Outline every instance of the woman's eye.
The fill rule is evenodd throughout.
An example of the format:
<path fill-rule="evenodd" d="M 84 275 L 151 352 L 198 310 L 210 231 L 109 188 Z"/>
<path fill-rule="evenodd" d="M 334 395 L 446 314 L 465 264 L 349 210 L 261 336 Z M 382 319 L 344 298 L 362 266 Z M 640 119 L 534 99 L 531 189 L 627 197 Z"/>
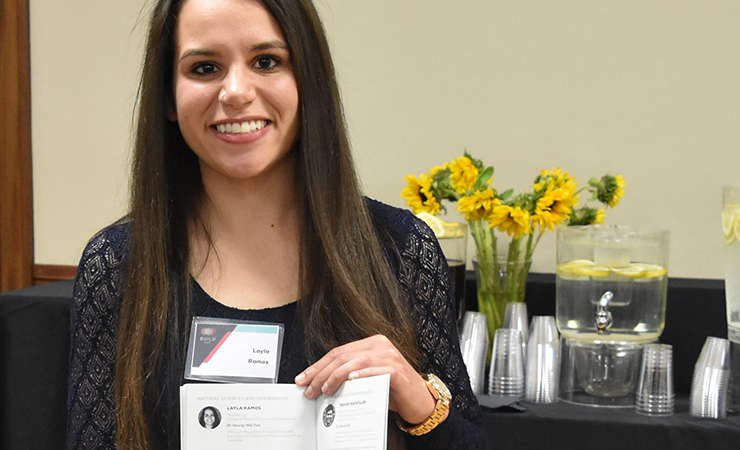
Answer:
<path fill-rule="evenodd" d="M 210 74 L 214 73 L 218 71 L 218 69 L 216 65 L 212 63 L 199 63 L 193 68 L 193 72 L 199 74 L 203 75 Z"/>
<path fill-rule="evenodd" d="M 277 58 L 270 56 L 262 56 L 257 59 L 256 65 L 259 69 L 266 70 L 271 70 L 275 68 L 278 64 Z"/>

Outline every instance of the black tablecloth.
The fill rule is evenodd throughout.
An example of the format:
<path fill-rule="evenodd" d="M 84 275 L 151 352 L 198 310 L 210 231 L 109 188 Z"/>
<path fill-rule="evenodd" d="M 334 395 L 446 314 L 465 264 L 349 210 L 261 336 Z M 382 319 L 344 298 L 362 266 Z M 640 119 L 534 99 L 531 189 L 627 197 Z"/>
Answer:
<path fill-rule="evenodd" d="M 538 404 L 519 402 L 527 411 L 521 412 L 493 412 L 484 409 L 484 424 L 490 448 L 499 450 L 510 449 L 549 449 L 638 450 L 708 449 L 716 450 L 740 448 L 740 415 L 733 415 L 721 420 L 697 419 L 688 415 L 688 396 L 682 395 L 676 399 L 676 413 L 670 417 L 648 417 L 637 414 L 634 409 L 597 408 L 560 402 L 553 404 Z"/>
<path fill-rule="evenodd" d="M 703 280 L 672 280 L 669 284 L 666 330 L 660 340 L 674 345 L 674 374 L 678 396 L 675 416 L 668 418 L 641 417 L 632 410 L 603 409 L 559 403 L 548 405 L 521 403 L 527 410 L 523 412 L 484 412 L 484 425 L 492 449 L 518 448 L 653 450 L 658 449 L 740 449 L 740 415 L 721 420 L 701 420 L 687 416 L 687 399 L 694 362 L 707 335 L 726 337 L 724 293 L 720 282 Z M 69 345 L 69 307 L 71 300 L 72 282 L 60 282 L 0 295 L 0 449 L 63 449 L 66 421 L 66 389 Z M 528 282 L 527 301 L 530 315 L 554 314 L 554 277 L 534 274 Z"/>
<path fill-rule="evenodd" d="M 66 429 L 66 391 L 69 345 L 69 310 L 72 294 L 72 281 L 65 281 L 7 293 L 0 296 L 0 449 L 63 449 Z"/>

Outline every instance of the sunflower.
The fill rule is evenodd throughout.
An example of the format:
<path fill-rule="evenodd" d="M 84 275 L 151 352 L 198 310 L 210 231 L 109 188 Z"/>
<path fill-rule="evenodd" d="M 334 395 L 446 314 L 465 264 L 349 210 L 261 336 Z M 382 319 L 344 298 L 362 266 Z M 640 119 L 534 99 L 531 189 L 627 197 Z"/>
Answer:
<path fill-rule="evenodd" d="M 492 216 L 490 218 L 490 223 L 491 227 L 495 227 L 509 235 L 513 235 L 514 239 L 519 239 L 522 235 L 531 233 L 530 218 L 529 212 L 518 206 L 499 205 L 494 208 Z"/>
<path fill-rule="evenodd" d="M 607 204 L 612 208 L 616 207 L 619 202 L 619 199 L 624 196 L 625 192 L 624 189 L 626 185 L 623 176 L 619 175 L 615 175 L 614 179 L 616 186 L 614 194 Z"/>
<path fill-rule="evenodd" d="M 568 220 L 573 207 L 577 205 L 576 186 L 573 181 L 568 181 L 560 187 L 556 188 L 556 182 L 550 183 L 542 197 L 538 199 L 535 206 L 534 221 L 539 227 L 541 231 L 550 230 Z"/>
<path fill-rule="evenodd" d="M 495 207 L 501 204 L 500 200 L 495 197 L 495 192 L 491 189 L 487 189 L 483 191 L 475 191 L 470 195 L 461 197 L 458 201 L 458 211 L 464 214 L 467 221 L 475 221 L 489 217 L 492 213 Z"/>
<path fill-rule="evenodd" d="M 462 156 L 449 163 L 451 182 L 452 187 L 456 189 L 457 193 L 462 194 L 473 190 L 474 184 L 480 173 L 479 169 L 474 165 L 472 159 L 466 156 Z"/>
<path fill-rule="evenodd" d="M 427 174 L 422 174 L 419 178 L 409 175 L 404 178 L 409 185 L 402 190 L 401 196 L 406 199 L 407 205 L 411 207 L 414 214 L 425 212 L 432 214 L 438 214 L 441 210 L 441 205 L 434 195 L 431 189 L 432 178 Z"/>
<path fill-rule="evenodd" d="M 613 176 L 608 174 L 598 179 L 593 179 L 589 181 L 589 186 L 596 189 L 595 190 L 596 199 L 612 208 L 616 207 L 620 199 L 624 196 L 625 192 L 624 189 L 626 185 L 624 178 L 620 175 Z"/>
<path fill-rule="evenodd" d="M 601 209 L 601 208 L 596 210 L 594 218 L 592 222 L 590 223 L 595 224 L 602 224 L 604 223 L 605 215 L 604 209 Z"/>
<path fill-rule="evenodd" d="M 433 178 L 438 172 L 449 169 L 448 168 L 448 164 L 446 163 L 441 166 L 435 166 L 430 169 L 430 174 Z"/>
<path fill-rule="evenodd" d="M 537 193 L 541 192 L 547 189 L 551 186 L 555 188 L 560 188 L 565 186 L 570 183 L 573 183 L 573 178 L 565 171 L 558 167 L 550 171 L 542 170 L 535 180 L 535 184 L 532 186 Z"/>
<path fill-rule="evenodd" d="M 597 224 L 603 224 L 605 216 L 604 210 L 585 206 L 577 209 L 574 209 L 569 219 L 568 226 L 579 226 Z"/>

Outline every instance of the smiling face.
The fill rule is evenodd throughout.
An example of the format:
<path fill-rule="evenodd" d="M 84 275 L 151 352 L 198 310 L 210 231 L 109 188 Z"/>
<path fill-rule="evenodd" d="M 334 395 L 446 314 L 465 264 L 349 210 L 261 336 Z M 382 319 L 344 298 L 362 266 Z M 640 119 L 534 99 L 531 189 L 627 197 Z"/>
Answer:
<path fill-rule="evenodd" d="M 207 427 L 212 427 L 215 421 L 215 415 L 212 409 L 206 409 L 204 412 L 203 417 L 204 423 L 205 423 Z"/>
<path fill-rule="evenodd" d="M 172 118 L 177 120 L 184 139 L 200 159 L 201 171 L 205 184 L 208 177 L 223 177 L 234 180 L 250 179 L 275 169 L 287 160 L 287 156 L 296 139 L 298 124 L 298 92 L 287 44 L 277 23 L 261 3 L 256 0 L 185 0 L 178 17 L 175 35 L 174 83 L 175 107 Z"/>

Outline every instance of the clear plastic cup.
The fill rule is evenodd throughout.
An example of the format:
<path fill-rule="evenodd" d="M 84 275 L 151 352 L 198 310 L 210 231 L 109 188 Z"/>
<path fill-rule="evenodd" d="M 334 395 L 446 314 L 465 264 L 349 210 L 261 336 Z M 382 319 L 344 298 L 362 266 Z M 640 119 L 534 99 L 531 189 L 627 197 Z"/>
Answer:
<path fill-rule="evenodd" d="M 728 340 L 709 336 L 706 341 L 695 366 L 690 397 L 690 414 L 697 417 L 714 418 L 725 418 L 727 410 L 727 394 L 730 375 L 730 346 Z"/>
<path fill-rule="evenodd" d="M 462 355 L 470 380 L 472 390 L 474 394 L 479 395 L 484 393 L 485 371 L 486 360 L 489 344 L 486 316 L 482 313 L 467 311 L 464 316 L 462 332 L 460 338 L 460 342 Z"/>
<path fill-rule="evenodd" d="M 505 310 L 501 328 L 510 329 L 515 329 L 520 331 L 522 337 L 523 357 L 526 358 L 526 348 L 528 340 L 528 326 L 529 322 L 526 303 L 520 302 L 512 302 L 507 304 Z"/>
<path fill-rule="evenodd" d="M 525 371 L 525 399 L 532 402 L 543 403 L 557 402 L 559 391 L 560 361 L 560 352 L 559 339 L 554 316 L 534 316 L 530 327 L 527 347 Z"/>
<path fill-rule="evenodd" d="M 664 344 L 648 344 L 643 347 L 641 372 L 636 393 L 636 411 L 641 414 L 653 416 L 671 416 L 674 411 L 675 397 L 673 383 L 672 346 Z"/>
<path fill-rule="evenodd" d="M 492 348 L 491 365 L 489 375 L 489 380 L 488 393 L 494 395 L 505 395 L 520 398 L 524 395 L 524 373 L 522 349 L 522 339 L 520 330 L 501 328 L 495 331 L 494 342 Z"/>

